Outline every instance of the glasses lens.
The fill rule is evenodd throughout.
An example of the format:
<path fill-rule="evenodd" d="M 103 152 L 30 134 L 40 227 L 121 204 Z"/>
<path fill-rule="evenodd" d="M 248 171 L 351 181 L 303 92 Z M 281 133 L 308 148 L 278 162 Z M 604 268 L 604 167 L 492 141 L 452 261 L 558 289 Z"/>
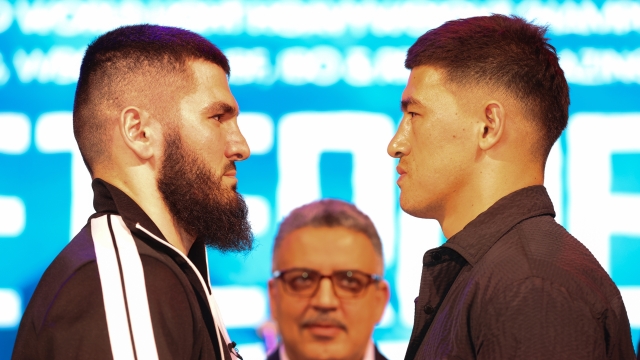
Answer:
<path fill-rule="evenodd" d="M 341 297 L 354 297 L 360 294 L 369 283 L 372 279 L 370 277 L 362 273 L 355 271 L 343 271 L 334 273 L 333 278 L 334 283 L 336 288 L 337 295 Z"/>
<path fill-rule="evenodd" d="M 283 273 L 282 279 L 285 285 L 285 288 L 289 290 L 292 293 L 298 295 L 309 295 L 314 292 L 318 282 L 319 274 L 318 272 L 307 270 L 291 270 Z"/>

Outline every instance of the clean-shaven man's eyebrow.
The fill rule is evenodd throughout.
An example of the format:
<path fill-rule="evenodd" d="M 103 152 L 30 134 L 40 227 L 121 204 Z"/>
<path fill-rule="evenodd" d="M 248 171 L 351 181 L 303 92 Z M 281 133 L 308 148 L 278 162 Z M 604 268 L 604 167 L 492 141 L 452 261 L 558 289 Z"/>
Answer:
<path fill-rule="evenodd" d="M 408 97 L 408 98 L 402 100 L 401 103 L 401 109 L 404 113 L 406 111 L 408 106 L 411 105 L 415 105 L 419 106 L 424 107 L 424 106 L 421 102 L 416 99 L 412 97 Z"/>
<path fill-rule="evenodd" d="M 232 105 L 222 101 L 219 101 L 211 103 L 203 108 L 202 112 L 208 114 L 213 114 L 218 115 L 216 114 L 229 115 L 236 115 L 239 113 L 239 109 Z"/>

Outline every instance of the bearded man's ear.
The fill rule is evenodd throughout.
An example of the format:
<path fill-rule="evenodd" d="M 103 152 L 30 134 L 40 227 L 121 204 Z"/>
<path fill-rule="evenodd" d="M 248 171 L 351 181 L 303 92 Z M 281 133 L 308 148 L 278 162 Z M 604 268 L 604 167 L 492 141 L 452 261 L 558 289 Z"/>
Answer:
<path fill-rule="evenodd" d="M 131 151 L 142 160 L 148 160 L 155 155 L 157 155 L 160 137 L 159 129 L 155 125 L 148 112 L 134 106 L 129 106 L 122 110 L 119 120 L 119 126 L 120 134 L 124 142 Z"/>

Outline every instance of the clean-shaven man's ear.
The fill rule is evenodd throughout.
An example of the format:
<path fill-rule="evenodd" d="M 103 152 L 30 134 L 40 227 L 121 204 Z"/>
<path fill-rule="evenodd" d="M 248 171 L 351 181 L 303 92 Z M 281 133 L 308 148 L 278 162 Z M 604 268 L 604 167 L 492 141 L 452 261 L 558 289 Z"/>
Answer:
<path fill-rule="evenodd" d="M 484 117 L 480 124 L 478 125 L 482 127 L 479 137 L 479 147 L 483 150 L 488 150 L 497 144 L 503 135 L 505 126 L 506 116 L 504 107 L 499 101 L 489 101 L 484 107 Z"/>
<path fill-rule="evenodd" d="M 129 106 L 122 110 L 119 121 L 119 130 L 124 142 L 141 161 L 148 160 L 155 155 L 158 155 L 159 145 L 161 145 L 159 129 L 150 116 L 148 112 L 134 106 Z"/>

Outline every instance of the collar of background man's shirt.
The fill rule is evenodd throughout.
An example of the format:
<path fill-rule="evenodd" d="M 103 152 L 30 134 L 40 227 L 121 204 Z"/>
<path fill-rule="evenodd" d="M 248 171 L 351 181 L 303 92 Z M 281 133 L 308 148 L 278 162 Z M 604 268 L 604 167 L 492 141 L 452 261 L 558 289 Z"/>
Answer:
<path fill-rule="evenodd" d="M 367 343 L 367 347 L 363 360 L 375 360 L 375 347 L 373 342 L 370 338 L 368 345 Z M 289 360 L 283 343 L 279 347 L 280 360 Z"/>

